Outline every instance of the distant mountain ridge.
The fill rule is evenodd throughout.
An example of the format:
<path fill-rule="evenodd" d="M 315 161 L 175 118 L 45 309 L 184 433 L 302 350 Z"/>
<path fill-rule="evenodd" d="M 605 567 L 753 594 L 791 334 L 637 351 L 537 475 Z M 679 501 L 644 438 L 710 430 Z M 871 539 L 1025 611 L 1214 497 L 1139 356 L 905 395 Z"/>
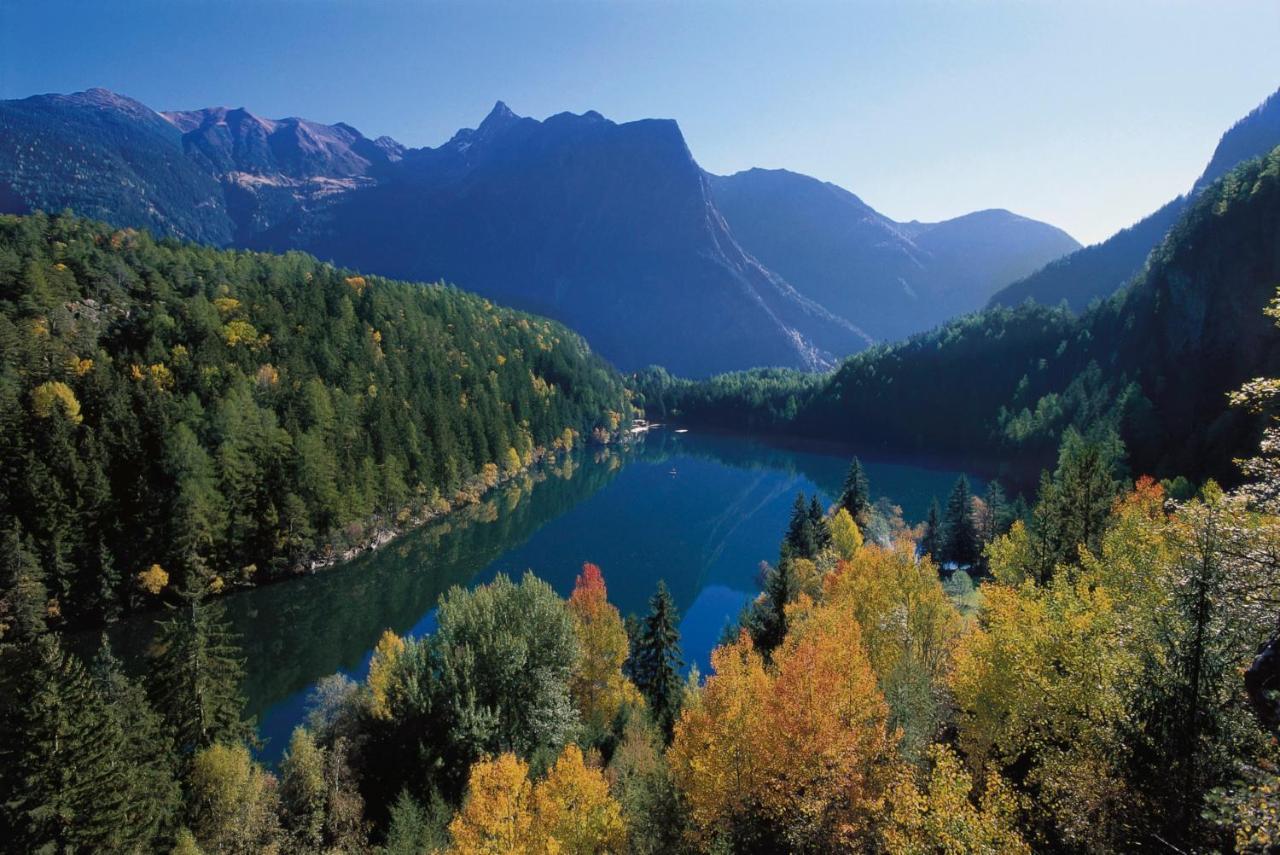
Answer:
<path fill-rule="evenodd" d="M 930 328 L 956 315 L 977 309 L 998 288 L 1080 247 L 1074 239 L 1055 227 L 1000 210 L 979 211 L 939 223 L 896 222 L 874 210 L 855 195 L 835 185 L 789 171 L 753 169 L 727 176 L 711 176 L 716 201 L 737 237 L 752 254 L 833 312 L 858 319 L 863 328 L 880 340 L 893 340 Z M 867 306 L 874 306 L 876 311 L 862 314 Z"/>
<path fill-rule="evenodd" d="M 1072 311 L 1081 312 L 1094 300 L 1108 297 L 1142 271 L 1147 258 L 1200 193 L 1239 164 L 1264 155 L 1280 144 L 1280 89 L 1224 133 L 1203 173 L 1197 179 L 1188 194 L 1173 199 L 1145 218 L 1098 244 L 1092 245 L 1052 262 L 1029 276 L 1013 282 L 992 297 L 989 306 L 1013 306 L 1030 299 L 1045 305 L 1056 305 L 1065 300 Z"/>
<path fill-rule="evenodd" d="M 616 124 L 597 113 L 561 113 L 541 121 L 519 116 L 500 101 L 475 129 L 463 129 L 437 148 L 408 148 L 386 137 L 370 139 L 350 125 L 258 117 L 244 109 L 220 107 L 159 113 L 127 97 L 98 89 L 72 95 L 45 95 L 0 103 L 0 211 L 63 210 L 210 244 L 272 250 L 303 249 L 343 265 L 416 280 L 446 279 L 476 292 L 566 321 L 624 370 L 658 362 L 681 374 L 701 375 L 762 364 L 821 370 L 876 341 L 932 327 L 952 314 L 977 308 L 998 285 L 1076 247 L 1064 232 L 1005 212 L 980 212 L 940 224 L 894 223 L 842 189 L 788 172 L 764 197 L 751 176 L 712 177 L 697 165 L 676 122 L 657 118 Z M 809 224 L 779 240 L 769 193 L 787 196 L 797 222 Z M 809 184 L 824 186 L 834 203 L 817 200 Z"/>

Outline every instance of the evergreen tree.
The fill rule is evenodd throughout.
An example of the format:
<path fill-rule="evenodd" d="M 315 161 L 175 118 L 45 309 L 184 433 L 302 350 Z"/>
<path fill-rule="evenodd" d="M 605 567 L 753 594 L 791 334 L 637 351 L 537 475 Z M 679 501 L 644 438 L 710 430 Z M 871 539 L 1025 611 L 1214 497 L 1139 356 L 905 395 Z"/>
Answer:
<path fill-rule="evenodd" d="M 153 668 L 155 702 L 172 730 L 179 754 L 187 759 L 198 750 L 219 741 L 232 743 L 252 737 L 252 726 L 241 718 L 245 703 L 241 690 L 243 667 L 239 649 L 225 619 L 225 608 L 219 601 L 209 599 L 204 586 L 193 580 L 169 619 L 161 623 L 157 639 L 160 652 Z"/>
<path fill-rule="evenodd" d="M 869 480 L 859 459 L 856 455 L 852 460 L 844 481 L 840 501 L 840 505 L 846 509 L 856 521 L 862 512 L 870 507 L 870 499 Z"/>
<path fill-rule="evenodd" d="M 927 556 L 936 561 L 940 561 L 942 557 L 943 531 L 941 517 L 941 511 L 936 495 L 931 502 L 920 545 L 921 554 Z"/>
<path fill-rule="evenodd" d="M 678 619 L 674 603 L 664 581 L 660 580 L 656 591 L 650 601 L 650 612 L 644 620 L 639 642 L 633 652 L 635 680 L 637 687 L 645 698 L 655 721 L 669 742 L 682 702 L 684 687 L 679 673 L 683 665 L 679 642 Z"/>
<path fill-rule="evenodd" d="M 970 487 L 966 476 L 961 475 L 957 480 L 947 501 L 944 525 L 944 536 L 942 548 L 942 560 L 963 567 L 971 566 L 977 562 L 980 556 L 978 536 L 972 517 L 972 507 Z"/>
<path fill-rule="evenodd" d="M 816 492 L 811 498 L 808 513 L 815 547 L 814 555 L 829 547 L 831 543 L 831 534 L 827 519 Z"/>
<path fill-rule="evenodd" d="M 770 568 L 767 574 L 762 599 L 753 605 L 748 617 L 747 626 L 755 646 L 763 655 L 768 656 L 782 641 L 786 634 L 788 626 L 785 607 L 795 596 L 798 589 L 792 560 L 783 560 L 775 568 Z"/>
<path fill-rule="evenodd" d="M 979 533 L 982 544 L 986 544 L 1008 531 L 1014 520 L 1010 503 L 1002 486 L 998 481 L 992 480 L 988 485 L 984 495 L 985 513 L 984 526 Z"/>
<path fill-rule="evenodd" d="M 2 718 L 6 727 L 0 738 L 0 785 L 6 796 L 0 807 L 0 836 L 18 852 L 124 851 L 130 838 L 147 836 L 146 831 L 125 828 L 130 815 L 126 797 L 129 773 L 121 734 L 80 659 L 66 652 L 53 634 L 46 634 L 23 644 L 22 671 L 13 679 L 5 678 Z"/>
<path fill-rule="evenodd" d="M 817 551 L 817 539 L 810 510 L 810 504 L 806 500 L 803 492 L 798 492 L 794 501 L 792 512 L 782 549 L 782 559 L 793 557 L 813 558 Z"/>
<path fill-rule="evenodd" d="M 154 851 L 170 834 L 181 805 L 181 795 L 176 775 L 176 760 L 171 739 L 160 716 L 152 707 L 143 687 L 125 675 L 118 659 L 114 656 L 105 635 L 91 669 L 97 688 L 105 703 L 105 717 L 102 725 L 120 738 L 124 757 L 123 769 L 118 782 L 123 798 L 123 811 L 116 825 L 118 848 L 123 851 Z"/>
<path fill-rule="evenodd" d="M 1087 439 L 1071 427 L 1066 432 L 1060 448 L 1058 464 L 1053 474 L 1042 473 L 1039 501 L 1034 512 L 1032 527 L 1040 548 L 1038 574 L 1041 581 L 1047 580 L 1059 565 L 1074 565 L 1078 560 L 1080 545 L 1097 554 L 1111 507 L 1122 486 L 1117 474 L 1121 468 L 1124 452 L 1123 445 L 1114 434 Z"/>
<path fill-rule="evenodd" d="M 284 826 L 298 850 L 306 852 L 320 851 L 324 840 L 327 788 L 325 772 L 325 751 L 305 728 L 297 727 L 293 732 L 288 749 L 281 763 L 281 798 Z"/>

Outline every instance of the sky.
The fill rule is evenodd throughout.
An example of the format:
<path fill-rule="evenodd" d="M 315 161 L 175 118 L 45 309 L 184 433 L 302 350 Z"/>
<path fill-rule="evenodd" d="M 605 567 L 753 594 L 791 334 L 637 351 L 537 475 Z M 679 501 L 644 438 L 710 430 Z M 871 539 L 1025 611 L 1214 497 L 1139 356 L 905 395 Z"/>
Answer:
<path fill-rule="evenodd" d="M 474 127 L 499 98 L 523 116 L 596 110 L 617 121 L 666 116 L 678 120 L 696 160 L 711 172 L 727 173 L 755 166 L 790 169 L 840 184 L 895 220 L 938 220 L 981 208 L 1004 208 L 1058 225 L 1086 244 L 1103 239 L 1191 187 L 1222 132 L 1280 86 L 1280 1 L 1088 0 L 817 2 L 489 2 L 444 3 L 425 0 L 162 0 L 0 0 L 0 98 L 104 86 L 161 109 L 240 105 L 261 116 L 348 122 L 372 137 L 387 134 L 410 146 L 439 145 L 461 127 Z"/>

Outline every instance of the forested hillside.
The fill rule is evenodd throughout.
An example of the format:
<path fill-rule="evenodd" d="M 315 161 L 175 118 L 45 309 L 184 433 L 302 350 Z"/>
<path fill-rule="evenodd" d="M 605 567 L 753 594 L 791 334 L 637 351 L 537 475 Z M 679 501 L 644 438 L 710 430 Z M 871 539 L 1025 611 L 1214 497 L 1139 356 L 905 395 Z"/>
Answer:
<path fill-rule="evenodd" d="M 300 253 L 278 256 L 201 248 L 72 217 L 0 217 L 0 516 L 5 534 L 26 545 L 42 566 L 52 616 L 74 622 L 102 619 L 197 583 L 220 587 L 271 580 L 462 503 L 551 450 L 615 430 L 630 411 L 619 375 L 567 328 L 441 285 L 415 285 L 341 271 Z"/>
<path fill-rule="evenodd" d="M 1192 204 L 1195 196 L 1243 162 L 1264 155 L 1280 143 L 1280 91 L 1277 91 L 1223 134 L 1208 164 L 1188 194 L 1177 197 L 1136 223 L 1102 242 L 1083 248 L 1050 263 L 1030 275 L 1013 282 L 991 297 L 990 306 L 1015 306 L 1028 299 L 1054 307 L 1064 300 L 1075 312 L 1084 312 L 1095 300 L 1105 300 L 1141 272 L 1150 252 L 1160 244 L 1171 228 Z"/>
<path fill-rule="evenodd" d="M 649 412 L 727 428 L 748 428 L 869 445 L 899 452 L 951 455 L 1027 476 L 1050 461 L 1064 429 L 1114 430 L 1125 440 L 1136 470 L 1161 475 L 1234 478 L 1230 458 L 1247 454 L 1260 436 L 1261 421 L 1256 415 L 1227 408 L 1227 394 L 1250 378 L 1280 371 L 1280 339 L 1263 314 L 1280 280 L 1280 149 L 1243 165 L 1202 191 L 1154 253 L 1146 271 L 1129 288 L 1082 316 L 1031 304 L 968 315 L 925 335 L 857 354 L 824 380 L 783 372 L 730 375 L 699 384 L 676 380 L 656 369 L 641 377 Z"/>

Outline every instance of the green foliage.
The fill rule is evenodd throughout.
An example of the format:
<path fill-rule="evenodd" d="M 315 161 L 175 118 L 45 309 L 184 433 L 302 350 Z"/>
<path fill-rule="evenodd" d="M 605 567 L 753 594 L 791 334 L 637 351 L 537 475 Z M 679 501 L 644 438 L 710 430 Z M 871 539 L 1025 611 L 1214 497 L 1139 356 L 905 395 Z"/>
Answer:
<path fill-rule="evenodd" d="M 941 547 L 941 560 L 958 566 L 969 567 L 975 564 L 979 557 L 979 546 L 978 535 L 973 519 L 971 494 L 967 476 L 961 475 L 957 480 L 948 498 L 943 522 L 944 530 Z"/>
<path fill-rule="evenodd" d="M 245 701 L 241 693 L 243 666 L 238 648 L 226 622 L 224 606 L 196 587 L 184 593 L 181 605 L 173 607 L 169 619 L 160 624 L 156 645 L 157 652 L 153 666 L 153 692 L 156 705 L 172 728 L 178 752 L 189 760 L 194 753 L 217 742 L 233 743 L 252 736 L 252 725 L 242 719 Z"/>
<path fill-rule="evenodd" d="M 634 683 L 646 700 L 650 713 L 668 742 L 683 701 L 684 688 L 679 674 L 683 665 L 679 640 L 679 620 L 674 603 L 664 581 L 660 580 L 650 603 L 650 612 L 644 619 L 639 635 L 632 647 L 630 672 Z"/>
<path fill-rule="evenodd" d="M 869 479 L 859 459 L 856 455 L 852 460 L 848 471 L 844 480 L 839 504 L 847 510 L 856 521 L 862 513 L 871 506 Z"/>
<path fill-rule="evenodd" d="M 129 581 L 153 564 L 166 568 L 179 586 L 204 567 L 230 584 L 275 579 L 370 535 L 374 528 L 413 520 L 471 500 L 493 482 L 485 467 L 506 471 L 573 436 L 611 425 L 610 413 L 629 415 L 630 405 L 620 377 L 565 327 L 450 288 L 355 276 L 300 254 L 277 256 L 183 245 L 66 216 L 0 217 L 0 524 L 7 529 L 16 519 L 30 536 L 63 619 L 99 621 L 132 606 L 138 595 Z"/>

